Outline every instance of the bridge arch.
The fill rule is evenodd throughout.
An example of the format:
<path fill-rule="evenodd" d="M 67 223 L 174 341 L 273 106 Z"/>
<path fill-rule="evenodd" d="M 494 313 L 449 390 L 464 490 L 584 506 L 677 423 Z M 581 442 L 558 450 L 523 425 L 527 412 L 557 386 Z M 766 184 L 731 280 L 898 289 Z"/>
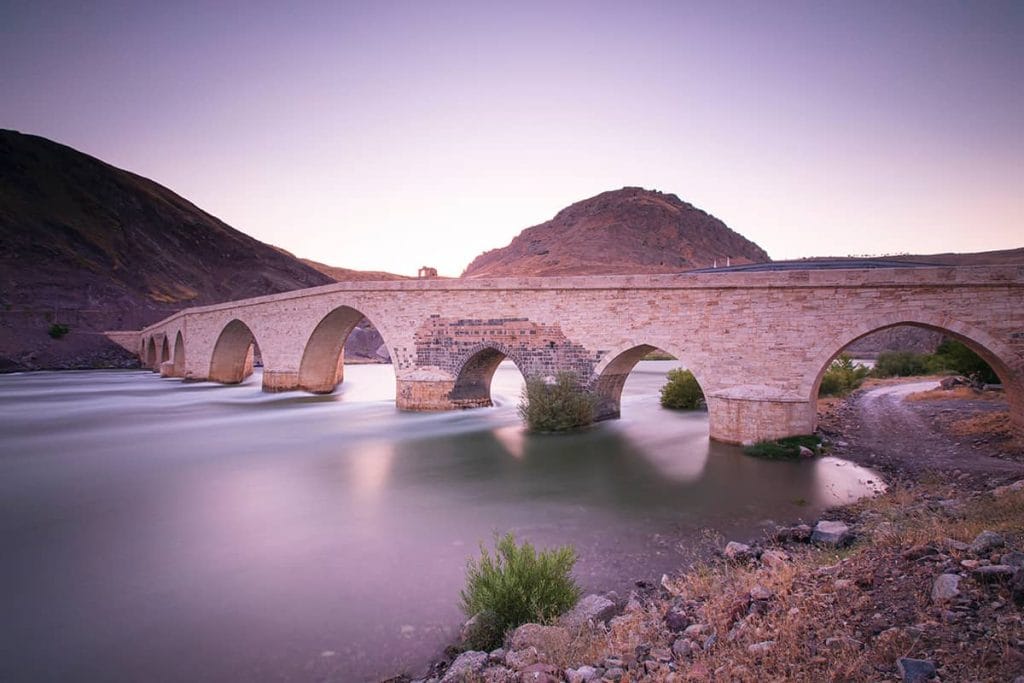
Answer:
<path fill-rule="evenodd" d="M 157 369 L 157 354 L 155 340 L 151 335 L 145 345 L 146 350 L 145 355 L 145 363 L 148 368 L 153 369 Z"/>
<path fill-rule="evenodd" d="M 454 366 L 458 368 L 454 385 L 449 395 L 453 407 L 460 408 L 486 407 L 494 405 L 491 396 L 491 385 L 493 377 L 501 362 L 507 359 L 512 360 L 524 378 L 528 377 L 528 367 L 515 351 L 503 343 L 487 341 L 470 347 Z"/>
<path fill-rule="evenodd" d="M 179 329 L 176 333 L 173 349 L 173 372 L 174 376 L 181 377 L 185 375 L 185 353 L 183 333 Z"/>
<path fill-rule="evenodd" d="M 702 378 L 705 372 L 684 362 L 685 354 L 675 349 L 673 345 L 647 341 L 639 343 L 633 342 L 625 343 L 607 352 L 595 368 L 592 388 L 597 400 L 595 412 L 597 420 L 617 419 L 621 414 L 621 395 L 629 374 L 644 357 L 653 351 L 660 350 L 673 355 L 681 365 L 692 372 L 703 390 L 707 392 L 707 387 Z"/>
<path fill-rule="evenodd" d="M 308 338 L 304 347 L 299 369 L 298 383 L 300 388 L 313 393 L 331 393 L 344 378 L 344 346 L 352 332 L 363 319 L 367 320 L 379 333 L 392 359 L 395 358 L 388 340 L 384 338 L 382 330 L 371 319 L 358 309 L 343 304 L 333 309 L 322 318 Z"/>
<path fill-rule="evenodd" d="M 1024 428 L 1024 387 L 1021 380 L 1024 375 L 1024 360 L 983 329 L 942 316 L 922 312 L 911 315 L 892 315 L 875 317 L 857 321 L 852 328 L 825 341 L 811 362 L 808 374 L 803 378 L 801 393 L 808 395 L 812 405 L 817 399 L 821 381 L 830 364 L 848 346 L 859 339 L 874 332 L 901 325 L 918 327 L 939 332 L 961 342 L 988 363 L 1002 382 L 1009 406 L 1012 421 L 1020 428 Z"/>
<path fill-rule="evenodd" d="M 236 318 L 227 323 L 219 334 L 212 353 L 208 378 L 212 381 L 228 384 L 237 384 L 252 374 L 255 349 L 258 345 L 254 334 L 248 325 Z"/>
<path fill-rule="evenodd" d="M 161 344 L 160 363 L 162 363 L 171 360 L 171 356 L 168 338 L 165 334 Z"/>

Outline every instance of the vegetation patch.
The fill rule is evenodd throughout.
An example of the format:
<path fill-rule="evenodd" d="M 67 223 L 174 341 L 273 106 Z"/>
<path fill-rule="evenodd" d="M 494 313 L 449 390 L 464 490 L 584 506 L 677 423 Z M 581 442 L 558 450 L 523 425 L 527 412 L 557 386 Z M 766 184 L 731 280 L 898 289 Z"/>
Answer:
<path fill-rule="evenodd" d="M 535 432 L 565 432 L 579 429 L 594 423 L 595 401 L 593 394 L 581 386 L 575 374 L 570 372 L 560 372 L 552 383 L 540 377 L 531 377 L 526 379 L 518 409 L 519 414 L 529 430 Z"/>
<path fill-rule="evenodd" d="M 995 372 L 982 358 L 961 342 L 954 340 L 945 340 L 939 346 L 934 354 L 923 354 L 908 352 L 884 352 L 879 355 L 872 373 L 875 377 L 899 377 L 946 373 L 952 373 L 964 375 L 983 383 L 998 383 L 999 379 Z"/>
<path fill-rule="evenodd" d="M 744 447 L 743 452 L 748 455 L 771 460 L 792 460 L 801 458 L 801 447 L 807 448 L 816 453 L 822 449 L 822 443 L 820 437 L 813 435 L 799 435 L 776 440 L 762 441 L 750 446 Z"/>
<path fill-rule="evenodd" d="M 506 631 L 526 623 L 548 623 L 575 605 L 582 593 L 570 574 L 578 557 L 572 545 L 538 552 L 528 541 L 518 545 L 513 534 L 509 533 L 495 540 L 495 551 L 493 555 L 481 544 L 481 557 L 477 560 L 468 560 L 466 586 L 461 593 L 461 609 L 468 616 L 486 615 L 487 628 L 478 629 L 466 644 L 472 648 L 488 650 L 498 646 Z"/>
<path fill-rule="evenodd" d="M 669 371 L 667 375 L 668 382 L 661 388 L 660 402 L 663 407 L 673 409 L 692 410 L 704 407 L 705 399 L 703 392 L 693 373 L 689 370 L 678 368 Z"/>
<path fill-rule="evenodd" d="M 855 363 L 847 354 L 840 354 L 829 366 L 822 378 L 819 388 L 819 396 L 845 396 L 860 386 L 871 371 L 868 367 Z"/>
<path fill-rule="evenodd" d="M 54 339 L 60 339 L 67 335 L 70 331 L 69 326 L 57 323 L 54 323 L 49 326 L 48 333 L 49 336 Z"/>

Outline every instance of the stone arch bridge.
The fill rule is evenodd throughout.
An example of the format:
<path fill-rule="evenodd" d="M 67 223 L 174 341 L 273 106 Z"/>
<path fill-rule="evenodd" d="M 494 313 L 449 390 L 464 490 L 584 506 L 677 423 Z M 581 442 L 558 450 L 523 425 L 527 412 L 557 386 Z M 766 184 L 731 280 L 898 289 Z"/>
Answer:
<path fill-rule="evenodd" d="M 490 380 L 501 360 L 511 358 L 525 376 L 571 371 L 597 395 L 599 419 L 618 417 L 621 389 L 634 364 L 654 347 L 672 354 L 694 372 L 707 397 L 711 438 L 738 444 L 811 432 L 816 426 L 816 395 L 823 371 L 843 347 L 866 334 L 895 325 L 911 324 L 943 332 L 966 343 L 992 365 L 1004 384 L 1014 425 L 1024 430 L 1024 266 L 977 266 L 850 269 L 801 269 L 753 272 L 726 271 L 665 275 L 349 282 L 184 310 L 141 331 L 109 333 L 111 338 L 140 355 L 146 365 L 168 376 L 237 384 L 252 372 L 254 346 L 262 356 L 264 391 L 331 392 L 343 378 L 343 345 L 349 333 L 364 316 L 379 330 L 395 366 L 397 407 L 409 410 L 439 410 L 490 405 Z"/>

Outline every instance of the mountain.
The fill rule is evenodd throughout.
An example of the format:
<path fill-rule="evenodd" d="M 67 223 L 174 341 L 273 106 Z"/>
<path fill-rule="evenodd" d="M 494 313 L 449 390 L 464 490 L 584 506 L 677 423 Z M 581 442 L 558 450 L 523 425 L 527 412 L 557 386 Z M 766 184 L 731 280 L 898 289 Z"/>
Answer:
<path fill-rule="evenodd" d="M 676 195 L 634 187 L 605 192 L 562 209 L 551 221 L 525 229 L 505 247 L 488 251 L 474 259 L 463 273 L 463 277 L 534 276 L 646 273 L 670 273 L 715 265 L 768 262 L 770 257 L 759 246 L 730 229 L 719 219 L 679 199 Z"/>
<path fill-rule="evenodd" d="M 183 308 L 331 283 L 331 277 L 238 231 L 164 187 L 45 138 L 0 129 L 0 369 L 65 368 L 128 364 L 131 358 L 100 334 L 106 329 L 137 329 Z M 57 340 L 48 336 L 52 324 L 66 325 L 70 332 Z"/>

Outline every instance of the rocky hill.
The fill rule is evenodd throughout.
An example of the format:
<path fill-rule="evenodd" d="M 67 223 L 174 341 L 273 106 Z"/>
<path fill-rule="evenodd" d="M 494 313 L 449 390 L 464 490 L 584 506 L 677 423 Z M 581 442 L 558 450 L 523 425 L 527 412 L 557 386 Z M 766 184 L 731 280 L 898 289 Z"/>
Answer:
<path fill-rule="evenodd" d="M 503 248 L 491 250 L 477 257 L 465 270 L 462 277 L 533 276 L 644 273 L 670 273 L 725 263 L 728 258 L 733 264 L 765 262 L 770 259 L 763 249 L 727 227 L 721 220 L 681 200 L 675 195 L 633 187 L 606 192 L 568 206 L 549 221 L 526 229 Z"/>
<path fill-rule="evenodd" d="M 126 363 L 132 359 L 100 334 L 105 329 L 136 329 L 182 308 L 330 283 L 332 278 L 234 229 L 164 187 L 65 146 L 40 137 L 0 129 L 0 369 L 86 367 Z M 66 325 L 70 332 L 57 340 L 48 335 L 52 324 Z"/>

